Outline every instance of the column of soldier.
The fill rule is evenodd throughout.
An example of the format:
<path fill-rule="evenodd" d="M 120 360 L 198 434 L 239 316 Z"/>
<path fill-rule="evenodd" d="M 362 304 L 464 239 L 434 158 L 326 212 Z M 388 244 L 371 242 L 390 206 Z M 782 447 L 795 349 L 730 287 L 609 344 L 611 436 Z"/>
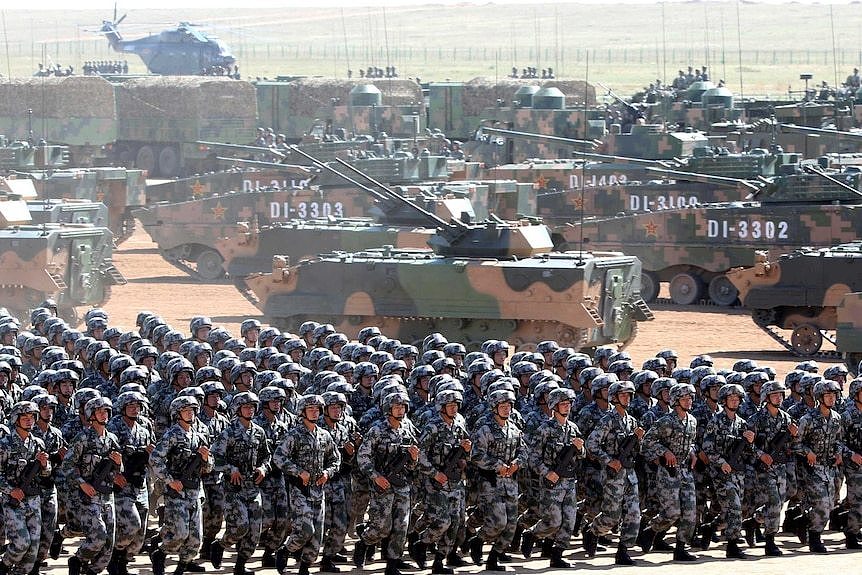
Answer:
<path fill-rule="evenodd" d="M 6 540 L 0 573 L 35 574 L 69 547 L 69 575 L 129 575 L 129 563 L 147 552 L 155 575 L 164 575 L 168 558 L 175 562 L 175 575 L 204 571 L 203 560 L 221 569 L 226 549 L 234 548 L 233 574 L 248 575 L 251 556 L 262 547 L 261 567 L 306 574 L 321 554 L 320 572 L 335 573 L 347 562 L 361 569 L 379 551 L 388 575 L 416 566 L 444 575 L 468 563 L 461 554 L 490 571 L 505 571 L 514 553 L 549 558 L 551 568 L 571 567 L 565 556 L 578 535 L 588 558 L 616 543 L 615 564 L 635 564 L 629 553 L 667 551 L 674 561 L 695 561 L 690 548 L 722 544 L 728 558 L 741 559 L 762 540 L 765 556 L 783 555 L 775 535 L 789 530 L 814 553 L 827 553 L 821 534 L 828 527 L 843 533 L 847 549 L 858 549 L 862 503 L 862 378 L 847 382 L 848 371 L 838 364 L 819 374 L 816 363 L 806 360 L 780 382 L 772 369 L 744 359 L 723 370 L 702 354 L 681 368 L 674 350 L 662 350 L 637 369 L 627 353 L 599 347 L 592 357 L 545 340 L 535 352 L 510 353 L 506 341 L 489 340 L 475 353 L 435 332 L 424 339 L 421 351 L 366 326 L 353 342 L 330 325 L 305 322 L 294 336 L 246 319 L 237 338 L 205 317 L 193 317 L 188 335 L 174 329 L 154 313 L 140 312 L 134 332 L 110 326 L 104 310 L 88 311 L 83 332 L 66 325 L 50 300 L 32 313 L 29 332 L 7 314 L 0 315 L 0 406 L 7 422 L 0 434 L 0 484 Z M 350 555 L 345 546 L 348 536 L 355 540 Z"/>

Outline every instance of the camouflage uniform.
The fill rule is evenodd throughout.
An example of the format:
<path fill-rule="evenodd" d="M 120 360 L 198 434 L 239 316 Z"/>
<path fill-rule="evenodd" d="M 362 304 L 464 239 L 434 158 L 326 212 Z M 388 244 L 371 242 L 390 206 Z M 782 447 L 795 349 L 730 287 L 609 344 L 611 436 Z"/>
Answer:
<path fill-rule="evenodd" d="M 759 495 L 756 504 L 762 515 L 765 535 L 773 535 L 779 532 L 781 511 L 786 499 L 787 487 L 787 478 L 785 464 L 787 458 L 785 449 L 781 456 L 773 458 L 773 463 L 767 467 L 761 462 L 756 462 L 754 467 L 756 476 L 756 491 Z M 770 414 L 765 406 L 747 419 L 748 428 L 756 434 L 754 446 L 756 459 L 760 459 L 765 454 L 769 454 L 768 449 L 780 434 L 789 434 L 788 427 L 792 422 L 790 417 L 785 411 L 779 410 L 774 417 Z"/>
<path fill-rule="evenodd" d="M 650 527 L 657 533 L 662 533 L 677 522 L 676 542 L 687 544 L 692 539 L 696 525 L 696 506 L 694 477 L 689 463 L 694 452 L 694 443 L 697 425 L 695 417 L 687 412 L 682 419 L 674 410 L 657 421 L 643 437 L 642 454 L 647 461 L 660 460 L 656 474 L 656 487 L 659 494 L 660 507 L 657 514 L 650 520 Z M 666 450 L 672 452 L 677 460 L 677 467 L 669 468 L 662 464 Z"/>
<path fill-rule="evenodd" d="M 63 462 L 63 471 L 70 488 L 78 489 L 75 502 L 79 511 L 75 514 L 78 518 L 85 537 L 76 554 L 82 564 L 89 564 L 89 568 L 96 573 L 106 568 L 111 558 L 114 543 L 115 527 L 115 514 L 113 493 L 104 494 L 97 491 L 92 497 L 87 496 L 79 487 L 86 482 L 92 484 L 93 474 L 97 465 L 113 451 L 121 452 L 117 438 L 113 433 L 106 431 L 100 436 L 93 427 L 89 427 L 81 432 L 71 441 Z"/>
<path fill-rule="evenodd" d="M 202 554 L 208 557 L 210 545 L 221 529 L 224 520 L 225 494 L 222 473 L 213 470 L 202 474 L 203 491 L 205 495 L 202 510 L 203 538 L 203 545 Z M 206 443 L 208 446 L 212 442 L 212 438 L 218 438 L 229 422 L 227 417 L 215 410 L 212 416 L 208 415 L 206 409 L 202 409 L 198 420 L 206 426 L 208 439 Z"/>
<path fill-rule="evenodd" d="M 245 427 L 237 416 L 223 431 L 212 447 L 212 452 L 215 458 L 215 471 L 223 474 L 226 496 L 225 531 L 219 543 L 225 548 L 237 543 L 237 561 L 250 559 L 258 545 L 263 519 L 262 503 L 257 470 L 262 471 L 265 477 L 270 468 L 270 451 L 265 433 L 261 427 L 249 420 L 249 427 Z M 239 485 L 235 485 L 230 479 L 233 472 L 238 472 L 242 477 Z"/>
<path fill-rule="evenodd" d="M 37 453 L 45 451 L 45 443 L 31 433 L 24 439 L 14 430 L 0 440 L 0 490 L 5 496 L 3 514 L 7 546 L 2 558 L 2 565 L 5 571 L 18 575 L 30 573 L 36 564 L 42 530 L 41 501 L 38 484 L 34 486 L 34 495 L 25 495 L 19 503 L 11 497 L 11 492 L 16 488 L 26 488 L 18 482 L 29 463 L 35 461 Z M 51 467 L 50 462 L 38 472 L 43 478 L 51 473 Z"/>
<path fill-rule="evenodd" d="M 125 486 L 115 490 L 116 519 L 115 552 L 121 561 L 131 561 L 140 551 L 144 542 L 147 518 L 149 513 L 149 499 L 147 490 L 146 475 L 147 463 L 140 470 L 132 476 L 132 469 L 126 465 L 124 476 L 127 482 Z M 155 444 L 155 438 L 150 422 L 142 416 L 130 427 L 122 415 L 118 414 L 110 420 L 107 427 L 109 431 L 115 434 L 122 448 L 125 462 L 131 457 L 135 457 Z"/>
<path fill-rule="evenodd" d="M 351 471 L 350 481 L 352 490 L 352 495 L 349 505 L 348 527 L 350 532 L 357 523 L 362 522 L 370 500 L 372 489 L 368 477 L 364 476 L 357 465 Z M 352 394 L 349 401 L 353 417 L 358 423 L 366 412 L 373 407 L 373 400 L 370 392 L 366 393 L 362 385 L 356 385 L 356 392 Z M 368 430 L 363 431 L 360 425 L 360 433 Z"/>
<path fill-rule="evenodd" d="M 303 423 L 299 423 L 289 430 L 273 455 L 273 462 L 289 479 L 289 498 L 291 509 L 293 528 L 285 546 L 289 553 L 301 552 L 300 560 L 306 564 L 314 564 L 321 549 L 325 511 L 325 488 L 314 484 L 325 474 L 331 478 L 337 473 L 341 461 L 340 454 L 329 432 L 317 424 L 312 431 Z M 304 470 L 310 474 L 308 485 L 303 488 L 298 485 L 299 476 Z"/>
<path fill-rule="evenodd" d="M 201 502 L 203 495 L 199 480 L 189 479 L 183 482 L 183 490 L 177 491 L 167 485 L 176 480 L 182 480 L 184 468 L 191 458 L 197 456 L 199 447 L 208 446 L 209 438 L 193 425 L 187 432 L 177 423 L 170 427 L 159 440 L 151 455 L 151 469 L 155 477 L 166 485 L 164 492 L 165 506 L 164 521 L 161 527 L 162 544 L 161 548 L 164 552 L 178 555 L 180 562 L 189 563 L 196 557 L 200 549 L 203 530 Z M 213 465 L 211 456 L 201 464 L 201 473 L 205 474 L 212 470 Z"/>
<path fill-rule="evenodd" d="M 721 519 L 720 523 L 724 525 L 724 535 L 727 541 L 739 539 L 742 529 L 742 498 L 744 494 L 745 469 L 751 465 L 753 449 L 741 435 L 747 430 L 747 422 L 739 416 L 731 419 L 724 411 L 720 411 L 711 418 L 704 434 L 702 448 L 709 459 L 709 468 L 720 506 Z M 724 473 L 721 468 L 724 463 L 729 463 L 728 458 L 736 440 L 745 441 L 744 454 L 736 466 L 731 465 L 732 469 L 730 473 Z"/>
<path fill-rule="evenodd" d="M 798 426 L 798 433 L 793 442 L 793 452 L 803 458 L 809 453 L 814 453 L 817 462 L 812 466 L 805 463 L 809 477 L 806 483 L 806 503 L 809 508 L 807 513 L 811 531 L 821 533 L 825 528 L 836 500 L 835 485 L 835 477 L 837 472 L 836 458 L 843 450 L 843 430 L 840 416 L 830 408 L 828 415 L 824 416 L 819 409 L 801 417 Z"/>
<path fill-rule="evenodd" d="M 854 454 L 862 455 L 862 411 L 859 404 L 852 400 L 856 398 L 848 398 L 848 405 L 842 417 L 844 430 L 844 458 L 847 493 L 847 501 L 848 513 L 846 533 L 858 536 L 862 527 L 862 465 L 858 465 L 851 460 Z"/>
<path fill-rule="evenodd" d="M 638 479 L 633 467 L 623 467 L 615 474 L 607 466 L 614 460 L 619 458 L 622 442 L 633 433 L 638 426 L 637 420 L 629 413 L 621 414 L 616 408 L 604 415 L 588 437 L 586 448 L 588 453 L 592 455 L 606 471 L 603 475 L 603 489 L 600 512 L 593 520 L 591 530 L 596 536 L 604 536 L 620 525 L 620 543 L 629 548 L 634 544 L 638 534 L 641 517 L 638 490 Z"/>
<path fill-rule="evenodd" d="M 341 420 L 336 422 L 333 426 L 326 425 L 322 417 L 320 425 L 330 433 L 336 446 L 340 450 L 341 461 L 337 471 L 331 476 L 324 486 L 326 504 L 325 511 L 323 553 L 324 557 L 334 557 L 343 549 L 348 529 L 349 516 L 348 511 L 351 498 L 351 488 L 350 475 L 355 463 L 355 453 L 351 456 L 345 451 L 343 446 L 348 442 L 353 442 L 358 429 L 356 422 L 349 416 L 343 415 Z"/>
<path fill-rule="evenodd" d="M 58 491 L 55 484 L 59 466 L 62 460 L 61 453 L 66 447 L 66 443 L 59 429 L 49 423 L 44 431 L 38 425 L 33 427 L 33 434 L 44 442 L 46 451 L 52 464 L 52 473 L 41 478 L 41 507 L 42 529 L 41 540 L 37 560 L 37 565 L 45 560 L 48 556 L 51 543 L 55 534 L 58 522 Z"/>
<path fill-rule="evenodd" d="M 579 478 L 581 486 L 580 490 L 584 497 L 581 510 L 585 524 L 589 524 L 601 510 L 605 476 L 604 468 L 588 449 L 582 470 L 582 474 Z M 579 411 L 576 422 L 578 428 L 585 438 L 589 436 L 605 415 L 610 412 L 610 405 L 603 408 L 594 400 Z"/>
<path fill-rule="evenodd" d="M 277 466 L 273 466 L 260 485 L 263 515 L 260 539 L 260 543 L 266 552 L 274 552 L 283 544 L 287 536 L 290 525 L 289 503 L 288 494 L 283 474 Z M 295 416 L 288 414 L 290 418 L 282 419 L 277 417 L 270 420 L 262 412 L 252 420 L 264 430 L 270 452 L 273 454 L 295 422 Z"/>

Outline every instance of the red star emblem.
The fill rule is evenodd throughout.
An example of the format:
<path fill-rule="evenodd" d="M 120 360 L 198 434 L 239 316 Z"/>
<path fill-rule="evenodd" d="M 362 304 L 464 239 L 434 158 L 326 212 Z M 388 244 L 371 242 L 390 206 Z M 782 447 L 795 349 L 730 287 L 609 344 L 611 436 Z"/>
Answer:
<path fill-rule="evenodd" d="M 191 187 L 192 192 L 194 197 L 198 198 L 204 194 L 205 190 L 205 186 L 200 183 L 198 179 Z"/>
<path fill-rule="evenodd" d="M 647 236 L 657 237 L 658 225 L 652 221 L 648 221 L 644 226 L 645 231 Z"/>
<path fill-rule="evenodd" d="M 542 175 L 540 175 L 534 183 L 534 188 L 537 189 L 545 189 L 549 180 Z"/>
<path fill-rule="evenodd" d="M 216 205 L 212 210 L 212 211 L 216 220 L 223 221 L 225 216 L 226 208 L 221 205 L 220 200 Z"/>

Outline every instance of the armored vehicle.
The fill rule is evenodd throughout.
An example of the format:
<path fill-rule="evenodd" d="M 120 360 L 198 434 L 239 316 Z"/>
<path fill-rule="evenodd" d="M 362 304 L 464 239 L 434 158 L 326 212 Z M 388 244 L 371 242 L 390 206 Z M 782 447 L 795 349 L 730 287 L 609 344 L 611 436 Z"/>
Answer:
<path fill-rule="evenodd" d="M 67 146 L 52 145 L 42 142 L 35 145 L 26 140 L 21 140 L 9 142 L 5 136 L 0 135 L 0 170 L 7 172 L 15 170 L 34 170 L 62 168 L 68 165 L 70 160 L 69 150 Z"/>
<path fill-rule="evenodd" d="M 730 271 L 727 276 L 739 292 L 740 302 L 751 311 L 753 322 L 791 352 L 805 357 L 819 352 L 824 339 L 834 339 L 828 334 L 837 328 L 837 309 L 847 292 L 862 290 L 862 275 L 859 270 L 862 265 L 862 240 L 827 248 L 803 248 L 770 261 L 766 252 L 757 252 L 754 267 Z M 775 328 L 792 331 L 788 342 Z"/>
<path fill-rule="evenodd" d="M 851 292 L 845 294 L 838 307 L 837 312 L 836 347 L 842 354 L 849 370 L 858 377 L 862 372 L 859 368 L 862 361 L 862 292 Z"/>
<path fill-rule="evenodd" d="M 274 257 L 272 274 L 254 275 L 245 280 L 272 324 L 293 330 L 307 317 L 318 316 L 351 336 L 366 324 L 378 325 L 404 341 L 415 342 L 430 331 L 439 331 L 474 348 L 489 338 L 507 339 L 520 348 L 530 349 L 544 339 L 554 339 L 564 345 L 582 349 L 611 343 L 626 344 L 636 335 L 637 323 L 654 317 L 639 295 L 640 268 L 638 259 L 618 253 L 595 254 L 583 253 L 551 254 L 552 244 L 547 226 L 526 222 L 506 222 L 494 217 L 480 224 L 453 218 L 445 221 L 370 178 L 375 190 L 415 211 L 437 230 L 427 241 L 430 250 L 410 250 L 387 247 L 362 252 L 325 254 L 289 267 L 288 258 Z"/>
<path fill-rule="evenodd" d="M 44 199 L 28 201 L 27 206 L 31 216 L 32 222 L 36 224 L 49 223 L 78 224 L 90 224 L 97 227 L 104 227 L 108 219 L 108 209 L 104 204 L 85 200 L 72 200 Z"/>
<path fill-rule="evenodd" d="M 109 229 L 85 224 L 69 224 L 47 223 L 39 225 L 30 224 L 30 214 L 24 201 L 0 197 L 0 272 L 4 278 L 0 290 L 0 299 L 13 315 L 23 318 L 28 310 L 51 296 L 57 301 L 61 315 L 71 322 L 77 323 L 76 306 L 101 305 L 109 296 L 111 286 L 127 283 L 122 274 L 113 266 L 112 258 L 113 239 Z"/>
<path fill-rule="evenodd" d="M 570 249 L 580 245 L 603 250 L 623 250 L 643 261 L 642 294 L 650 302 L 658 295 L 660 282 L 669 282 L 670 298 L 676 304 L 692 304 L 700 301 L 708 285 L 709 300 L 720 305 L 733 305 L 737 300 L 737 290 L 725 275 L 730 268 L 753 265 L 752 254 L 754 249 L 769 249 L 771 258 L 805 246 L 825 247 L 857 239 L 862 231 L 862 193 L 860 189 L 860 172 L 854 168 L 842 171 L 822 169 L 813 164 L 800 163 L 795 166 L 784 166 L 787 173 L 772 178 L 748 201 L 717 203 L 609 218 L 598 218 L 555 227 L 555 244 L 561 249 Z"/>

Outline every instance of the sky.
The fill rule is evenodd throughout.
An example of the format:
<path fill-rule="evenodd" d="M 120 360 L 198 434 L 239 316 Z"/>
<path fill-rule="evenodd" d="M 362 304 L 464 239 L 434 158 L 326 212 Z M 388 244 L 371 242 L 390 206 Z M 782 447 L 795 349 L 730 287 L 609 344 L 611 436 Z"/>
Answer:
<path fill-rule="evenodd" d="M 393 6 L 435 4 L 457 5 L 462 4 L 529 4 L 574 3 L 588 4 L 655 3 L 655 0 L 498 0 L 492 2 L 488 0 L 241 0 L 241 6 L 249 8 L 276 8 L 281 9 L 291 6 L 304 6 L 327 7 L 368 5 L 375 6 Z M 237 0 L 126 0 L 117 2 L 118 12 L 133 10 L 183 8 L 202 8 L 237 7 Z M 69 9 L 69 0 L 41 0 L 36 4 L 18 3 L 14 6 L 2 7 L 2 11 L 23 10 L 27 11 Z M 109 12 L 113 10 L 113 2 L 109 0 L 75 0 L 74 5 L 75 10 L 105 10 Z M 860 0 L 794 0 L 793 3 L 812 4 L 849 4 Z M 788 0 L 753 0 L 759 3 L 788 3 Z M 734 0 L 717 0 L 729 2 Z"/>

